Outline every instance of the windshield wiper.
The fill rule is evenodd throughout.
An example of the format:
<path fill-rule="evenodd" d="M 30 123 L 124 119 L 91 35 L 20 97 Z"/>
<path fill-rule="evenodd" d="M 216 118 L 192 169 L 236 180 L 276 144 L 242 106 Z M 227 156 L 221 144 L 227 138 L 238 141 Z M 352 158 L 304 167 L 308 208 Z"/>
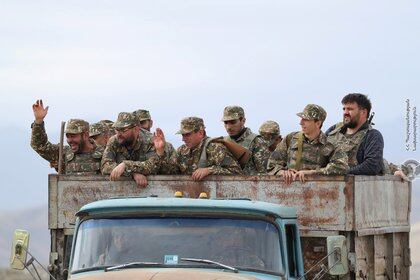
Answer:
<path fill-rule="evenodd" d="M 156 265 L 161 265 L 161 263 L 151 262 L 130 262 L 132 263 L 127 263 L 119 265 L 109 267 L 105 268 L 105 272 L 111 271 L 114 270 L 127 268 L 135 266 L 139 266 Z"/>
<path fill-rule="evenodd" d="M 186 261 L 201 263 L 209 264 L 213 264 L 218 266 L 224 268 L 228 269 L 234 272 L 234 273 L 238 273 L 238 269 L 235 268 L 218 262 L 210 260 L 204 259 L 186 258 L 181 258 L 181 260 Z"/>

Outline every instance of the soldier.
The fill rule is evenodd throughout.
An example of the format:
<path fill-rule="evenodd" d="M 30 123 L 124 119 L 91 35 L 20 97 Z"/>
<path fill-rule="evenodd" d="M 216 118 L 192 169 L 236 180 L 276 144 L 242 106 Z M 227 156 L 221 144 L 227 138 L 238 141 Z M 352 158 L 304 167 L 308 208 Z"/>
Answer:
<path fill-rule="evenodd" d="M 328 136 L 329 141 L 341 146 L 347 152 L 350 168 L 348 173 L 358 175 L 379 175 L 384 173 L 383 158 L 383 153 L 384 143 L 383 138 L 380 132 L 372 127 L 368 120 L 371 109 L 371 103 L 367 96 L 359 93 L 352 93 L 347 95 L 342 99 L 343 111 L 343 122 L 335 125 L 328 129 L 326 133 Z"/>
<path fill-rule="evenodd" d="M 106 145 L 110 137 L 110 135 L 108 127 L 105 123 L 99 122 L 97 123 L 91 124 L 89 127 L 89 135 L 90 139 L 94 141 L 97 146 L 105 148 Z"/>
<path fill-rule="evenodd" d="M 261 137 L 265 140 L 269 151 L 273 152 L 278 144 L 282 141 L 282 138 L 280 134 L 280 128 L 277 122 L 273 121 L 267 121 L 263 123 L 259 129 L 259 133 Z"/>
<path fill-rule="evenodd" d="M 153 124 L 153 120 L 151 120 L 150 112 L 148 110 L 140 109 L 133 112 L 133 114 L 137 117 L 139 128 L 140 126 L 140 136 L 144 142 L 147 142 L 153 145 L 153 139 L 154 135 L 150 131 L 151 128 Z M 168 155 L 174 154 L 175 150 L 173 146 L 170 142 L 166 142 L 165 149 L 165 153 Z M 163 174 L 165 174 L 164 171 Z"/>
<path fill-rule="evenodd" d="M 225 128 L 228 134 L 225 138 L 225 140 L 234 141 L 250 151 L 251 155 L 250 159 L 243 168 L 244 173 L 248 175 L 262 174 L 266 174 L 267 161 L 270 155 L 270 153 L 263 139 L 259 136 L 253 133 L 249 128 L 245 127 L 245 121 L 246 121 L 243 108 L 236 106 L 229 106 L 224 108 L 224 111 L 222 120 L 224 123 Z"/>
<path fill-rule="evenodd" d="M 66 125 L 65 131 L 67 142 L 70 146 L 65 146 L 63 150 L 63 173 L 68 174 L 84 175 L 93 174 L 100 174 L 100 165 L 103 149 L 90 142 L 89 137 L 89 125 L 86 121 L 78 119 L 70 119 Z M 31 147 L 43 158 L 50 162 L 51 166 L 56 168 L 58 171 L 59 151 L 59 145 L 50 143 L 45 130 L 44 119 L 48 112 L 48 106 L 44 108 L 42 100 L 37 100 L 35 104 L 32 105 L 35 120 L 32 126 Z"/>
<path fill-rule="evenodd" d="M 109 133 L 109 137 L 110 137 L 116 134 L 115 130 L 113 126 L 114 122 L 110 120 L 101 120 L 100 123 L 102 123 L 106 125 L 107 125 Z"/>
<path fill-rule="evenodd" d="M 133 114 L 138 118 L 140 125 L 141 128 L 145 130 L 150 132 L 153 125 L 153 121 L 151 118 L 150 112 L 148 110 L 142 109 L 140 109 L 133 112 Z"/>
<path fill-rule="evenodd" d="M 209 175 L 220 175 L 243 174 L 239 164 L 223 144 L 213 142 L 207 137 L 203 120 L 197 117 L 186 117 L 181 122 L 181 127 L 177 134 L 182 134 L 182 139 L 185 144 L 179 147 L 176 153 L 173 153 L 169 158 L 164 156 L 165 152 L 164 148 L 165 140 L 162 130 L 157 129 L 154 143 L 157 153 L 161 159 L 162 165 L 168 170 L 167 173 L 174 174 L 191 174 L 193 179 L 198 181 L 203 179 Z"/>
<path fill-rule="evenodd" d="M 321 130 L 322 125 L 326 117 L 326 112 L 320 105 L 310 104 L 305 107 L 303 112 L 297 114 L 301 119 L 300 123 L 302 130 L 299 132 L 293 132 L 287 135 L 271 155 L 268 164 L 268 170 L 270 175 L 280 175 L 284 177 L 286 184 L 290 184 L 294 180 L 299 177 L 301 182 L 305 182 L 305 175 L 315 174 L 332 175 L 340 175 L 344 174 L 348 171 L 347 156 L 345 152 L 328 141 L 326 136 Z"/>
<path fill-rule="evenodd" d="M 110 179 L 115 180 L 122 176 L 132 176 L 138 186 L 143 187 L 147 186 L 147 179 L 145 175 L 157 174 L 159 169 L 159 162 L 153 145 L 149 142 L 144 142 L 140 136 L 140 128 L 138 125 L 137 118 L 131 113 L 123 112 L 118 115 L 118 118 L 114 125 L 117 134 L 110 138 L 105 149 L 102 161 L 102 174 L 110 174 Z"/>

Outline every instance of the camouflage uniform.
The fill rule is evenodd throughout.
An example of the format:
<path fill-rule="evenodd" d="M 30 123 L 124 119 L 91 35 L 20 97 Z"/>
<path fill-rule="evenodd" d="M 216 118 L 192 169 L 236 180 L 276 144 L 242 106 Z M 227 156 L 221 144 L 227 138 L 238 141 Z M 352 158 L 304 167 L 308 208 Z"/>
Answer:
<path fill-rule="evenodd" d="M 268 159 L 270 155 L 266 142 L 262 138 L 261 136 L 255 134 L 248 128 L 244 128 L 240 135 L 236 140 L 229 136 L 225 136 L 225 140 L 233 141 L 237 143 L 251 152 L 251 157 L 243 169 L 244 173 L 248 175 L 262 174 L 266 174 L 267 172 L 266 168 Z M 225 107 L 223 116 L 222 121 L 226 121 L 237 120 L 244 117 L 244 111 L 241 107 L 237 106 L 229 106 Z"/>
<path fill-rule="evenodd" d="M 177 151 L 171 154 L 169 159 L 162 159 L 162 165 L 166 171 L 162 171 L 168 174 L 191 174 L 199 168 L 210 167 L 210 175 L 221 175 L 242 174 L 241 168 L 238 162 L 234 159 L 232 155 L 223 144 L 211 142 L 210 137 L 204 137 L 198 146 L 192 149 L 189 148 L 185 145 L 180 146 Z M 197 117 L 189 117 L 181 120 L 181 129 L 176 134 L 186 134 L 201 129 L 205 129 L 204 124 L 202 119 Z"/>
<path fill-rule="evenodd" d="M 149 142 L 145 142 L 138 136 L 133 147 L 129 148 L 119 143 L 117 135 L 110 138 L 106 147 L 104 153 L 101 165 L 102 165 L 102 174 L 110 174 L 112 171 L 119 163 L 124 162 L 126 166 L 124 173 L 124 176 L 129 176 L 136 172 L 145 175 L 157 174 L 159 169 L 159 161 L 153 145 Z M 113 126 L 117 129 L 121 129 L 129 127 L 133 127 L 137 125 L 137 118 L 131 113 L 122 112 L 119 115 L 117 120 Z"/>
<path fill-rule="evenodd" d="M 103 148 L 94 146 L 94 148 L 91 152 L 85 153 L 74 153 L 69 146 L 63 146 L 63 174 L 80 175 L 100 174 L 100 164 L 103 152 Z M 34 122 L 32 125 L 31 146 L 40 156 L 50 162 L 51 166 L 58 169 L 59 153 L 59 144 L 53 144 L 49 142 L 45 129 L 44 123 L 38 124 Z M 78 119 L 70 119 L 66 125 L 65 133 L 74 134 L 80 134 L 88 130 L 89 125 L 86 121 Z"/>
<path fill-rule="evenodd" d="M 99 122 L 97 123 L 96 123 L 89 125 L 89 137 L 92 137 L 103 134 L 108 134 L 109 132 L 108 126 L 105 123 Z M 103 148 L 105 148 L 104 146 Z"/>
<path fill-rule="evenodd" d="M 348 170 L 347 156 L 345 152 L 337 146 L 327 140 L 327 136 L 320 130 L 320 134 L 316 139 L 310 140 L 306 138 L 302 132 L 294 132 L 287 135 L 285 139 L 279 144 L 271 155 L 268 164 L 268 168 L 269 174 L 274 175 L 278 174 L 282 170 L 292 169 L 303 170 L 317 170 L 316 174 L 331 175 L 339 175 L 346 174 Z M 296 114 L 304 119 L 313 120 L 320 120 L 324 121 L 326 117 L 326 112 L 321 106 L 310 104 L 305 107 L 304 112 Z M 302 137 L 302 151 L 300 168 L 297 162 L 299 142 L 299 137 Z"/>

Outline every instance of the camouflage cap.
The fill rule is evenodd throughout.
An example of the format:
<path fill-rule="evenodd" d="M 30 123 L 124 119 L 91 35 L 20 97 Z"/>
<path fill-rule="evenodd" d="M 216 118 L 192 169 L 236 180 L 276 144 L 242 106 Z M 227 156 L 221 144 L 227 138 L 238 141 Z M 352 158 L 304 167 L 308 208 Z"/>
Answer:
<path fill-rule="evenodd" d="M 273 121 L 266 121 L 260 126 L 259 131 L 260 134 L 270 134 L 279 135 L 280 133 L 280 128 L 277 122 Z"/>
<path fill-rule="evenodd" d="M 108 133 L 109 130 L 107 125 L 105 123 L 99 122 L 97 123 L 91 124 L 89 127 L 89 137 L 97 136 L 98 135 Z"/>
<path fill-rule="evenodd" d="M 139 122 L 146 120 L 151 120 L 151 116 L 149 111 L 144 109 L 140 109 L 133 112 L 133 114 L 137 117 Z"/>
<path fill-rule="evenodd" d="M 110 120 L 101 120 L 100 123 L 102 123 L 106 125 L 108 125 L 106 126 L 110 129 L 114 128 L 113 127 L 114 122 Z"/>
<path fill-rule="evenodd" d="M 245 116 L 243 108 L 239 106 L 228 106 L 224 108 L 224 109 L 222 121 L 228 121 L 240 119 L 242 116 L 242 118 Z"/>
<path fill-rule="evenodd" d="M 79 134 L 85 132 L 89 130 L 89 123 L 81 119 L 69 119 L 66 124 L 65 133 L 75 134 Z"/>
<path fill-rule="evenodd" d="M 134 114 L 127 112 L 123 112 L 119 113 L 117 120 L 114 124 L 113 127 L 117 129 L 120 128 L 124 128 L 132 126 L 136 126 L 138 123 L 136 116 Z"/>
<path fill-rule="evenodd" d="M 202 118 L 196 117 L 188 117 L 181 120 L 180 129 L 176 134 L 184 134 L 192 132 L 196 130 L 203 129 L 205 129 L 204 122 Z"/>
<path fill-rule="evenodd" d="M 315 104 L 309 104 L 304 108 L 303 112 L 297 113 L 297 117 L 298 116 L 305 119 L 312 120 L 318 120 L 325 121 L 327 114 L 325 110 L 320 106 Z"/>

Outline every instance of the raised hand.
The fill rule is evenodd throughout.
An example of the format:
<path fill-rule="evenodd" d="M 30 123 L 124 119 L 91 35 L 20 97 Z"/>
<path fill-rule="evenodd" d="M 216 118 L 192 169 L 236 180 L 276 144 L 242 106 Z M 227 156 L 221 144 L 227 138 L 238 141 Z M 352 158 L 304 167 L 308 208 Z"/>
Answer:
<path fill-rule="evenodd" d="M 157 128 L 153 138 L 153 143 L 155 148 L 158 155 L 161 156 L 164 154 L 164 150 L 166 143 L 166 142 L 163 131 L 159 128 Z"/>
<path fill-rule="evenodd" d="M 32 106 L 35 119 L 35 121 L 37 124 L 41 124 L 43 121 L 48 112 L 49 106 L 48 106 L 44 108 L 43 101 L 41 100 L 37 100 Z"/>

